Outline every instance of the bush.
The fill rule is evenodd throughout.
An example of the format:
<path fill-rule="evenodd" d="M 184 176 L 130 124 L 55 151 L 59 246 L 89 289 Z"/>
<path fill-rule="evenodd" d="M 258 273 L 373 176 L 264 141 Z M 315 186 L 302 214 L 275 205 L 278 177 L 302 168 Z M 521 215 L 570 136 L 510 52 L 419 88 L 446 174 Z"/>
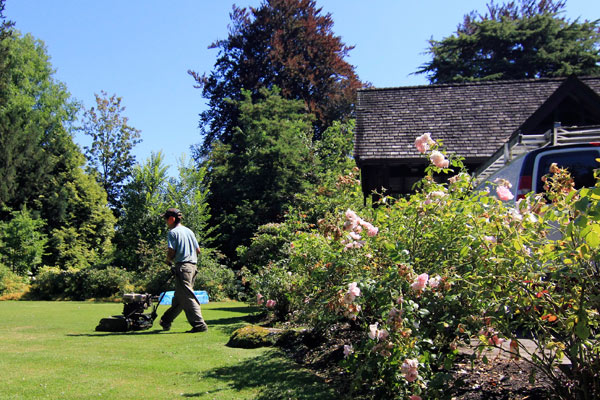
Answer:
<path fill-rule="evenodd" d="M 231 299 L 236 298 L 238 294 L 238 282 L 233 271 L 224 265 L 220 264 L 216 254 L 213 250 L 203 249 L 201 253 L 198 257 L 198 272 L 195 284 L 195 288 L 199 290 L 206 290 L 211 301 L 220 301 L 228 298 Z"/>
<path fill-rule="evenodd" d="M 2 264 L 0 264 L 0 297 L 4 297 L 16 295 L 23 293 L 27 290 L 28 284 L 27 285 L 28 278 L 21 277 L 10 270 L 9 268 Z"/>
<path fill-rule="evenodd" d="M 346 179 L 335 201 L 328 189 L 308 199 L 322 214 L 314 225 L 307 224 L 302 209 L 290 213 L 286 225 L 303 227 L 294 234 L 289 258 L 269 263 L 251 279 L 254 290 L 261 294 L 258 301 L 276 300 L 278 306 L 270 305 L 279 316 L 294 317 L 320 330 L 347 321 L 363 332 L 363 339 L 347 346 L 345 366 L 354 378 L 354 392 L 373 398 L 406 398 L 413 395 L 428 398 L 444 398 L 458 345 L 476 343 L 481 347 L 498 347 L 508 339 L 513 356 L 527 349 L 519 343 L 523 333 L 529 335 L 537 346 L 537 352 L 531 356 L 537 373 L 546 375 L 562 398 L 594 399 L 600 391 L 600 283 L 600 186 L 575 192 L 566 171 L 554 166 L 546 179 L 549 192 L 546 197 L 531 194 L 513 208 L 504 181 L 497 182 L 496 193 L 471 191 L 469 176 L 462 169 L 462 159 L 455 157 L 447 158 L 438 145 L 429 140 L 431 164 L 415 195 L 397 200 L 383 197 L 376 208 L 360 206 L 347 193 L 352 192 L 353 180 Z M 562 372 L 556 366 L 563 356 L 572 362 L 572 369 Z M 458 171 L 444 184 L 436 182 L 436 176 Z M 555 229 L 563 233 L 558 241 L 551 239 L 549 233 Z"/>
<path fill-rule="evenodd" d="M 271 223 L 260 226 L 251 241 L 251 243 L 248 247 L 242 246 L 238 247 L 237 251 L 239 259 L 239 263 L 251 273 L 255 273 L 263 267 L 271 262 L 275 262 L 289 258 L 289 245 L 293 237 L 293 232 L 290 231 L 289 225 L 278 223 Z"/>
<path fill-rule="evenodd" d="M 119 296 L 134 289 L 131 283 L 132 275 L 125 270 L 113 267 L 102 269 L 87 268 L 79 270 L 75 269 L 62 270 L 55 267 L 43 267 L 36 277 L 32 285 L 30 295 L 34 298 L 44 300 L 83 300 L 95 298 L 109 298 L 115 296 Z"/>

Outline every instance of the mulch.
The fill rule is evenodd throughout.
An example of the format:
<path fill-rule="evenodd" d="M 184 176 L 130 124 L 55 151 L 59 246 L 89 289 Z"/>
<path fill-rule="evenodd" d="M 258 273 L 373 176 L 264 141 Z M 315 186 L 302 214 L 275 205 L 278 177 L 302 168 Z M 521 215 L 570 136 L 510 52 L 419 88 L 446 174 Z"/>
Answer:
<path fill-rule="evenodd" d="M 533 370 L 529 363 L 522 359 L 513 359 L 503 356 L 493 357 L 473 356 L 471 351 L 464 351 L 461 355 L 451 371 L 454 383 L 449 389 L 452 399 L 459 400 L 481 400 L 485 399 L 500 400 L 542 400 L 554 399 L 553 390 L 548 379 L 542 375 L 536 374 L 533 383 L 529 380 Z M 297 335 L 293 335 L 279 341 L 278 345 L 287 355 L 298 363 L 311 370 L 326 382 L 336 387 L 341 399 L 347 395 L 351 377 L 346 374 L 338 365 L 343 358 L 343 345 L 360 340 L 351 336 L 357 334 L 347 329 L 338 329 L 334 335 L 323 335 L 319 336 L 307 331 Z M 356 393 L 351 396 L 356 399 L 360 398 Z"/>

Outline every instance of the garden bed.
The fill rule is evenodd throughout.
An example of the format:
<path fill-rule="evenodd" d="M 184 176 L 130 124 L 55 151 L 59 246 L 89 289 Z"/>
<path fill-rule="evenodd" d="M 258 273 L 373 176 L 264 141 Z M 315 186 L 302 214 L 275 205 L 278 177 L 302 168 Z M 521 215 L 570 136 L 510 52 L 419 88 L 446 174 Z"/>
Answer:
<path fill-rule="evenodd" d="M 477 400 L 484 399 L 507 400 L 511 399 L 544 400 L 553 399 L 553 391 L 547 378 L 538 374 L 533 385 L 530 380 L 532 370 L 530 364 L 524 359 L 511 359 L 501 353 L 498 357 L 497 352 L 487 353 L 488 363 L 484 362 L 482 356 L 472 358 L 472 351 L 463 347 L 459 358 L 451 372 L 455 383 L 450 389 L 453 400 Z M 360 337 L 363 333 L 346 328 L 337 330 L 328 338 L 305 331 L 301 331 L 296 335 L 288 335 L 278 342 L 278 346 L 282 348 L 288 356 L 303 366 L 310 369 L 329 384 L 335 386 L 337 391 L 342 397 L 349 394 L 350 382 L 351 378 L 339 364 L 344 357 L 343 350 L 344 344 L 360 341 Z M 361 397 L 353 393 L 353 398 L 358 399 Z"/>

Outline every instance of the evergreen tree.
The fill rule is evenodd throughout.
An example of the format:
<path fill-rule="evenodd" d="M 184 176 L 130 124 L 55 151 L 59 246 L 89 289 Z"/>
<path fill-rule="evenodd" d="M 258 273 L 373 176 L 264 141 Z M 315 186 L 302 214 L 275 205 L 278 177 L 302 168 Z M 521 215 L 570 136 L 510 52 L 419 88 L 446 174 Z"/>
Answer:
<path fill-rule="evenodd" d="M 565 5 L 565 1 L 541 0 L 521 0 L 517 3 L 512 2 L 502 5 L 488 4 L 488 13 L 480 16 L 474 12 L 467 15 L 455 34 L 440 41 L 430 40 L 429 52 L 432 56 L 432 61 L 424 64 L 417 73 L 426 73 L 431 83 L 443 83 L 503 79 L 516 79 L 600 74 L 600 20 L 579 22 L 578 20 L 570 21 L 560 15 Z"/>
<path fill-rule="evenodd" d="M 229 143 L 218 143 L 214 146 L 208 163 L 211 179 L 209 202 L 213 215 L 213 224 L 218 234 L 216 241 L 221 251 L 230 257 L 235 257 L 235 250 L 240 245 L 246 245 L 257 227 L 265 223 L 281 221 L 287 208 L 292 202 L 296 193 L 301 193 L 314 178 L 312 168 L 312 116 L 305 111 L 305 106 L 301 100 L 287 100 L 282 97 L 277 86 L 270 91 L 263 89 L 259 92 L 260 98 L 253 101 L 251 91 L 243 91 L 244 100 L 231 103 L 240 112 L 239 125 L 232 130 L 232 136 Z"/>
<path fill-rule="evenodd" d="M 333 121 L 345 118 L 351 114 L 356 89 L 362 86 L 351 65 L 344 60 L 351 48 L 347 46 L 332 32 L 333 22 L 330 14 L 322 15 L 314 0 L 266 0 L 257 8 L 246 9 L 234 7 L 231 16 L 232 22 L 228 38 L 214 43 L 212 47 L 220 50 L 214 70 L 207 76 L 191 72 L 203 94 L 209 101 L 209 109 L 201 114 L 201 127 L 205 138 L 200 153 L 206 155 L 214 141 L 219 140 L 226 144 L 230 142 L 239 123 L 239 110 L 228 100 L 243 101 L 242 89 L 249 90 L 253 97 L 257 97 L 261 88 L 279 87 L 284 98 L 302 101 L 310 113 L 315 116 L 315 133 L 318 137 Z"/>

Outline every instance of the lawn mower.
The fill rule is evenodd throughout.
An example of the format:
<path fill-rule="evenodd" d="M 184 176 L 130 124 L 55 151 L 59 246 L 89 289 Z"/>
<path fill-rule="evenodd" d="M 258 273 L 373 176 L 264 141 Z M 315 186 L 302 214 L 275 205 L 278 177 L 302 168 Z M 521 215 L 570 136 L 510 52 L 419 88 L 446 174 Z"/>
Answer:
<path fill-rule="evenodd" d="M 142 294 L 132 293 L 124 294 L 123 299 L 124 306 L 122 315 L 115 315 L 111 317 L 101 319 L 98 325 L 95 329 L 96 331 L 113 332 L 121 332 L 145 330 L 151 328 L 155 319 L 158 317 L 156 311 L 166 292 L 163 292 L 160 297 L 147 294 Z M 144 311 L 152 306 L 153 301 L 155 302 L 151 313 L 145 313 Z"/>

